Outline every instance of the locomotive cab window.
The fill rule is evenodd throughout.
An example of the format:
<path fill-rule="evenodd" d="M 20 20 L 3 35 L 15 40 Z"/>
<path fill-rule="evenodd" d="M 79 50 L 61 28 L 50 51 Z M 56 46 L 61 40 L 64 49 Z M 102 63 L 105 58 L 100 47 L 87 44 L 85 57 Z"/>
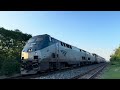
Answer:
<path fill-rule="evenodd" d="M 62 47 L 63 45 L 63 43 L 61 42 Z"/>
<path fill-rule="evenodd" d="M 54 42 L 54 40 L 51 36 L 51 41 Z"/>
<path fill-rule="evenodd" d="M 69 47 L 72 49 L 72 46 Z"/>
<path fill-rule="evenodd" d="M 36 39 L 35 38 L 31 38 L 30 41 L 29 39 L 27 43 L 31 43 L 35 42 Z"/>
<path fill-rule="evenodd" d="M 66 46 L 64 42 L 63 44 L 64 48 Z"/>
<path fill-rule="evenodd" d="M 42 38 L 37 38 L 36 41 L 42 41 L 44 39 Z"/>
<path fill-rule="evenodd" d="M 49 41 L 51 42 L 51 37 L 49 37 Z"/>
<path fill-rule="evenodd" d="M 69 46 L 70 45 L 66 44 L 66 47 L 69 48 Z"/>

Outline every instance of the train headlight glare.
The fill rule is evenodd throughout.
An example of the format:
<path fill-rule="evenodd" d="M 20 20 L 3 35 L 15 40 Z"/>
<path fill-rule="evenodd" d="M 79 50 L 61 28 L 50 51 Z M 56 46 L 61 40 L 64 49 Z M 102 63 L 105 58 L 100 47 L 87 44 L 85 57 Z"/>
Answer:
<path fill-rule="evenodd" d="M 24 52 L 22 52 L 22 57 L 24 57 L 24 59 L 28 59 L 28 53 Z"/>

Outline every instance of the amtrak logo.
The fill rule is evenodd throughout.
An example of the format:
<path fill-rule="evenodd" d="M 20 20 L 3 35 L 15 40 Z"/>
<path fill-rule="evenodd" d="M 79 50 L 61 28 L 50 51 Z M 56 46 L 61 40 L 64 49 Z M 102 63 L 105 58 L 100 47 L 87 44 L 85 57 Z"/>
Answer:
<path fill-rule="evenodd" d="M 67 52 L 65 50 L 61 50 L 62 53 L 65 57 Z"/>

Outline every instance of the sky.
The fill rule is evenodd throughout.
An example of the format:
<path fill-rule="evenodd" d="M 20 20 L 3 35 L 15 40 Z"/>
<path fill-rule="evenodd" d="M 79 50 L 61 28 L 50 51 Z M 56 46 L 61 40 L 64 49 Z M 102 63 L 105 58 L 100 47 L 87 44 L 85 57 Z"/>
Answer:
<path fill-rule="evenodd" d="M 114 53 L 114 51 L 120 44 L 120 11 L 0 11 L 0 27 L 4 27 L 6 29 L 13 30 L 18 29 L 24 33 L 30 34 L 33 36 L 45 34 L 48 34 L 57 39 L 67 43 L 69 44 L 85 50 L 91 53 L 95 53 L 103 57 L 108 60 L 110 59 L 110 55 Z"/>

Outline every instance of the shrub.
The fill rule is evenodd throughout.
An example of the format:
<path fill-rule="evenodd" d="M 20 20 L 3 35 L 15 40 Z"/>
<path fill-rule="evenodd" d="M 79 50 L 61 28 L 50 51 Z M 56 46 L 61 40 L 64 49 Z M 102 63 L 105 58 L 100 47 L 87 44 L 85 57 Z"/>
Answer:
<path fill-rule="evenodd" d="M 18 61 L 11 59 L 13 60 L 8 59 L 10 60 L 4 60 L 3 65 L 2 63 L 1 71 L 2 75 L 11 75 L 17 73 L 21 72 L 20 71 L 20 63 Z"/>

